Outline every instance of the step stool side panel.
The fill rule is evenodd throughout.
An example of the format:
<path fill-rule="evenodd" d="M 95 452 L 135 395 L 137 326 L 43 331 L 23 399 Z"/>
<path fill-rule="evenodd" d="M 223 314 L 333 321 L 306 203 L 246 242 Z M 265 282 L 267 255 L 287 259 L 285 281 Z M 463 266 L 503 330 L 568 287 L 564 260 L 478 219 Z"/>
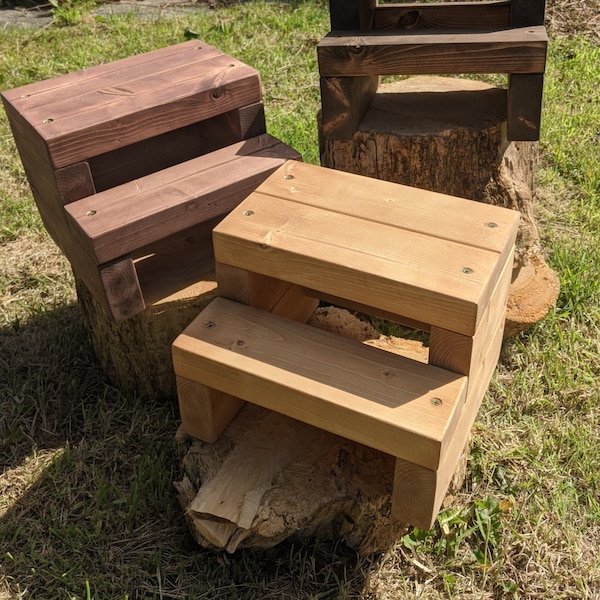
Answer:
<path fill-rule="evenodd" d="M 430 363 L 457 373 L 471 376 L 478 371 L 484 360 L 488 356 L 490 340 L 495 339 L 498 328 L 502 332 L 504 328 L 506 306 L 511 282 L 513 267 L 513 252 L 511 252 L 503 267 L 492 295 L 474 336 L 466 336 L 437 327 L 432 327 L 430 334 L 429 359 Z"/>

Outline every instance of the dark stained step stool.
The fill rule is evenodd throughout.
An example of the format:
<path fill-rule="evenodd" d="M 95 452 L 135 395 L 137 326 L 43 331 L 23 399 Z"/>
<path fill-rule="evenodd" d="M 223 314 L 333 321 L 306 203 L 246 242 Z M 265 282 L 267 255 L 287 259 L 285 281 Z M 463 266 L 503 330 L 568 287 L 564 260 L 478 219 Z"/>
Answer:
<path fill-rule="evenodd" d="M 482 3 L 407 3 L 380 5 L 374 0 L 330 0 L 331 23 L 332 31 L 318 45 L 319 70 L 321 75 L 322 119 L 323 134 L 326 139 L 351 139 L 378 89 L 380 76 L 426 74 L 469 74 L 502 73 L 509 75 L 507 98 L 507 140 L 539 140 L 543 84 L 547 47 L 547 35 L 544 26 L 545 0 L 500 0 Z"/>
<path fill-rule="evenodd" d="M 285 160 L 301 158 L 294 150 L 266 134 L 260 77 L 256 70 L 200 41 L 195 40 L 6 91 L 1 95 L 18 149 L 44 225 L 93 295 L 117 322 L 141 313 L 152 291 L 140 279 L 141 271 L 151 274 L 149 285 L 160 285 L 160 278 L 187 264 L 196 279 L 213 268 L 210 228 Z M 167 264 L 156 265 L 163 256 Z"/>

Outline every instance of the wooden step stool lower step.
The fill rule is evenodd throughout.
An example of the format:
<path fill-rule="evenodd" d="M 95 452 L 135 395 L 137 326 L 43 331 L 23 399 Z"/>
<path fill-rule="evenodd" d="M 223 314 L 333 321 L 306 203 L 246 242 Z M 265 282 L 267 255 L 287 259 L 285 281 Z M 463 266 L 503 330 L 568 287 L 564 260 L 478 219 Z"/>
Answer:
<path fill-rule="evenodd" d="M 183 423 L 196 423 L 199 427 L 189 433 L 208 441 L 214 441 L 219 430 L 202 430 L 202 424 L 209 424 L 220 417 L 213 412 L 230 405 L 215 400 L 214 391 L 256 404 L 397 457 L 433 474 L 442 469 L 450 474 L 442 478 L 449 480 L 457 466 L 444 461 L 448 448 L 465 412 L 467 377 L 378 349 L 238 303 L 219 298 L 212 302 L 173 343 L 173 358 L 182 413 L 188 415 Z M 430 487 L 416 491 L 404 480 L 402 468 L 394 483 L 394 506 L 430 502 L 436 491 Z M 417 526 L 431 525 L 417 518 Z"/>

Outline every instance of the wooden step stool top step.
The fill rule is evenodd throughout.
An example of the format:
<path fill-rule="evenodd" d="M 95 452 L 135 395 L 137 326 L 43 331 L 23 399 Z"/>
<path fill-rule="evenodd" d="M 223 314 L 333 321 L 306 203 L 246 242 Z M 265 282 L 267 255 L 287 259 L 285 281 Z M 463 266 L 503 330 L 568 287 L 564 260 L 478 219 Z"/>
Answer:
<path fill-rule="evenodd" d="M 216 262 L 301 286 L 318 297 L 334 297 L 391 316 L 395 315 L 469 336 L 475 334 L 506 264 L 512 253 L 519 217 L 515 211 L 365 177 L 290 161 L 275 172 L 214 229 L 213 237 Z"/>
<path fill-rule="evenodd" d="M 174 368 L 177 375 L 262 406 L 431 469 L 437 468 L 440 458 L 449 442 L 465 402 L 467 377 L 376 349 L 343 337 L 220 297 L 212 302 L 173 343 Z"/>
<path fill-rule="evenodd" d="M 204 120 L 237 108 L 261 101 L 262 95 L 259 75 L 256 70 L 202 42 L 194 40 L 24 86 L 2 93 L 6 110 L 20 115 L 20 130 L 14 133 L 30 142 L 37 138 L 45 144 L 54 167 L 59 168 Z"/>

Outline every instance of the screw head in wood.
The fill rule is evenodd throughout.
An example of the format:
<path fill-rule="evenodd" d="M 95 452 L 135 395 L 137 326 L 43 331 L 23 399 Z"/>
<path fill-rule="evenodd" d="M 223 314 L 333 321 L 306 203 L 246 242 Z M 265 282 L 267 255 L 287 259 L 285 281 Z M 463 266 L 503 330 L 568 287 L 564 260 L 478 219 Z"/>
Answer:
<path fill-rule="evenodd" d="M 213 328 L 215 327 L 215 323 L 211 321 L 206 321 L 204 324 L 205 327 L 208 328 Z"/>
<path fill-rule="evenodd" d="M 473 273 L 473 269 L 469 267 L 463 267 L 462 269 L 462 273 L 467 274 L 471 274 Z"/>
<path fill-rule="evenodd" d="M 86 216 L 88 216 L 88 217 L 96 215 L 96 211 L 94 210 L 90 210 L 86 212 Z"/>
<path fill-rule="evenodd" d="M 489 228 L 494 229 L 498 227 L 497 223 L 493 222 L 489 222 L 485 225 Z"/>
<path fill-rule="evenodd" d="M 431 399 L 431 404 L 434 406 L 440 406 L 442 405 L 442 401 L 440 398 L 434 397 L 432 398 Z"/>
<path fill-rule="evenodd" d="M 294 179 L 294 176 L 289 174 L 286 174 L 284 177 L 285 180 L 290 180 Z"/>
<path fill-rule="evenodd" d="M 243 212 L 244 217 L 245 216 L 252 216 L 254 215 L 254 211 L 250 210 L 247 210 Z"/>

